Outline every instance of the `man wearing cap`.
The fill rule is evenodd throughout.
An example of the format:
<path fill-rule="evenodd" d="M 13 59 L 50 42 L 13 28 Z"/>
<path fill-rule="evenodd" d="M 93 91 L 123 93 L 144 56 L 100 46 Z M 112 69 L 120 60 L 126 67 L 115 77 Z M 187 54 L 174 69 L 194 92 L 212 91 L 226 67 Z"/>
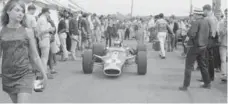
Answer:
<path fill-rule="evenodd" d="M 196 20 L 192 22 L 191 27 L 187 34 L 188 36 L 186 39 L 188 46 L 192 46 L 189 49 L 189 50 L 186 57 L 185 68 L 184 81 L 183 86 L 179 88 L 179 90 L 186 91 L 189 86 L 190 86 L 191 74 L 192 70 L 194 69 L 194 65 L 195 61 L 197 61 L 200 68 L 201 73 L 204 83 L 205 84 L 200 87 L 205 88 L 209 88 L 211 87 L 210 82 L 208 71 L 208 67 L 206 63 L 207 63 L 206 56 L 208 41 L 208 39 L 210 31 L 210 26 L 207 24 L 209 24 L 207 20 L 203 18 L 203 12 L 201 11 L 196 11 L 195 9 L 194 14 L 194 18 L 195 16 Z"/>

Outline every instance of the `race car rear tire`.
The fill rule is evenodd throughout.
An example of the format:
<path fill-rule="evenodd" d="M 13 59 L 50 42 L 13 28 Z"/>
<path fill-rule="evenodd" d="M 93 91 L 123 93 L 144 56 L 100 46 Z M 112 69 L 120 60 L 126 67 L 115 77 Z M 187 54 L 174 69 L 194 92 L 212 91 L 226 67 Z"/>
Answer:
<path fill-rule="evenodd" d="M 138 43 L 140 44 L 137 44 L 137 53 L 141 51 L 147 51 L 146 45 L 142 43 Z"/>
<path fill-rule="evenodd" d="M 84 74 L 91 74 L 93 71 L 93 55 L 92 50 L 87 50 L 85 51 L 84 51 L 83 55 L 82 66 Z"/>
<path fill-rule="evenodd" d="M 145 51 L 139 51 L 137 54 L 137 61 L 136 59 L 137 63 L 137 67 L 138 75 L 145 75 L 147 72 L 147 55 Z"/>
<path fill-rule="evenodd" d="M 102 56 L 104 55 L 105 47 L 105 45 L 101 44 L 97 43 L 99 44 L 94 44 L 93 47 L 93 51 L 92 49 L 93 54 L 97 55 Z M 95 57 L 94 61 L 97 62 L 102 62 L 102 60 Z"/>

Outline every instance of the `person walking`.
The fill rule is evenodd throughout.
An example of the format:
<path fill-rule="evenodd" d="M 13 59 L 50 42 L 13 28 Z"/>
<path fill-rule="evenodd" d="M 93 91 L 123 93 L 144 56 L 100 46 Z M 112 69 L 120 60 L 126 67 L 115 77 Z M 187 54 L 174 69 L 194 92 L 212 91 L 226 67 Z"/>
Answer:
<path fill-rule="evenodd" d="M 47 77 L 47 73 L 45 65 L 44 65 L 39 56 L 37 51 L 35 39 L 33 30 L 28 28 L 26 28 L 26 24 L 24 19 L 25 13 L 25 4 L 19 0 L 9 0 L 3 9 L 1 19 L 3 28 L 2 29 L 0 33 L 0 46 L 1 54 L 3 51 L 2 60 L 3 58 L 2 67 L 2 88 L 10 97 L 13 103 L 31 103 L 31 97 L 30 97 L 33 91 L 33 83 L 35 75 L 33 71 L 31 63 L 34 63 L 40 71 L 43 77 L 43 83 L 45 87 L 46 85 Z"/>
<path fill-rule="evenodd" d="M 156 23 L 156 28 L 158 41 L 160 42 L 160 56 L 163 60 L 164 59 L 166 58 L 165 49 L 165 44 L 168 30 L 168 26 L 169 27 L 167 22 L 164 18 L 164 14 L 162 12 L 160 15 L 159 13 L 159 18 Z"/>
<path fill-rule="evenodd" d="M 210 33 L 210 25 L 209 27 L 208 22 L 203 16 L 203 12 L 201 11 L 196 11 L 195 9 L 194 14 L 194 18 L 195 16 L 196 20 L 192 22 L 190 30 L 188 32 L 188 36 L 186 39 L 188 46 L 192 46 L 190 47 L 185 60 L 185 66 L 184 77 L 184 81 L 183 86 L 179 87 L 179 90 L 184 91 L 186 91 L 190 85 L 191 75 L 192 70 L 194 69 L 194 64 L 196 60 L 199 66 L 204 83 L 205 84 L 200 87 L 206 88 L 210 88 L 211 87 L 209 75 L 208 70 L 206 55 L 208 42 L 208 38 Z"/>

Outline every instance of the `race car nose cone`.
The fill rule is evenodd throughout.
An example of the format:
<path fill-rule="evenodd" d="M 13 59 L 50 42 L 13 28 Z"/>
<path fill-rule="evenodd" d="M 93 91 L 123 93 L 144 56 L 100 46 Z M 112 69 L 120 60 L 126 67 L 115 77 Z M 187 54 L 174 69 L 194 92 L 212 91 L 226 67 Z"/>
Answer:
<path fill-rule="evenodd" d="M 104 69 L 104 74 L 108 76 L 119 76 L 121 73 L 121 71 L 117 69 L 106 69 L 105 71 Z"/>

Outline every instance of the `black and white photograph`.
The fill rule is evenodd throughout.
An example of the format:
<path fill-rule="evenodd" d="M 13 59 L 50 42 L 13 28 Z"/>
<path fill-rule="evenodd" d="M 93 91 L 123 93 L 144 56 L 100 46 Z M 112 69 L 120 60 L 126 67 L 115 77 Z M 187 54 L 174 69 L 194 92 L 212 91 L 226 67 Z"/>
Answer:
<path fill-rule="evenodd" d="M 0 0 L 0 103 L 22 104 L 43 103 L 120 103 L 223 103 L 227 104 L 227 65 L 228 61 L 227 38 L 227 7 L 228 9 L 227 0 Z"/>

